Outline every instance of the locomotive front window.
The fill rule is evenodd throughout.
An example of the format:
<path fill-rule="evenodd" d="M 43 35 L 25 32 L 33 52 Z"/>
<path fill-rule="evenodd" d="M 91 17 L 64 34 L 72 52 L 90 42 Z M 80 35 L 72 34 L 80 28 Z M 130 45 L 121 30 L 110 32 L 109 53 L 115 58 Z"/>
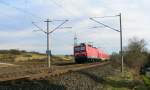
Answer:
<path fill-rule="evenodd" d="M 76 51 L 80 51 L 80 47 L 76 47 L 75 50 Z"/>
<path fill-rule="evenodd" d="M 85 47 L 84 47 L 79 48 L 83 51 L 84 49 L 85 51 Z"/>
<path fill-rule="evenodd" d="M 75 51 L 84 51 L 85 49 L 85 47 L 75 47 Z"/>

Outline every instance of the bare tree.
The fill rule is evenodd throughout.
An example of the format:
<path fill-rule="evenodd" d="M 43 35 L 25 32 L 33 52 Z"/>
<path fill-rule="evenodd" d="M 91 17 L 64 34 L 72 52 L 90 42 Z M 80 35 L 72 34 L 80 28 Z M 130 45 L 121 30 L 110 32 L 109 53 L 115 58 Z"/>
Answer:
<path fill-rule="evenodd" d="M 124 54 L 125 64 L 131 68 L 133 68 L 137 71 L 139 71 L 142 66 L 143 68 L 143 66 L 148 60 L 148 54 L 146 46 L 146 41 L 143 39 L 141 39 L 141 40 L 135 37 L 131 39 L 129 39 L 129 43 L 127 47 L 124 48 Z"/>

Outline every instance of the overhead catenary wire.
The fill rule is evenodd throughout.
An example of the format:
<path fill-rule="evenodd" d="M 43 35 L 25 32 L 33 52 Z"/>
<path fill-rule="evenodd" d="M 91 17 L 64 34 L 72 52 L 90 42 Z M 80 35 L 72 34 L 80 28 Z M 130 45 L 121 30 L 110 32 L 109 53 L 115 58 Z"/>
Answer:
<path fill-rule="evenodd" d="M 64 22 L 59 25 L 51 31 L 48 33 L 53 33 L 54 31 L 58 29 L 64 24 L 69 21 L 67 20 L 64 21 Z"/>
<path fill-rule="evenodd" d="M 75 15 L 69 10 L 65 9 L 63 5 L 60 4 L 54 0 L 48 0 L 50 1 L 56 5 L 63 10 L 65 10 L 63 11 L 67 14 L 70 14 L 71 16 Z"/>
<path fill-rule="evenodd" d="M 0 4 L 2 4 L 10 7 L 24 13 L 33 17 L 36 18 L 43 20 L 42 18 L 30 12 L 20 8 L 13 6 L 8 3 L 4 1 L 0 0 Z"/>
<path fill-rule="evenodd" d="M 35 24 L 35 22 L 32 22 L 32 23 L 35 27 L 37 27 L 39 30 L 38 31 L 41 31 L 45 33 L 48 33 L 38 26 L 38 25 Z M 37 31 L 37 30 L 36 31 Z"/>
<path fill-rule="evenodd" d="M 120 52 L 121 66 L 121 71 L 123 74 L 124 70 L 124 66 L 123 53 L 122 46 L 123 48 L 122 42 L 123 44 L 122 35 L 122 16 L 120 12 L 119 15 L 116 15 L 114 16 L 119 17 L 119 23 L 120 27 L 119 30 L 111 27 L 105 24 L 100 22 L 101 21 L 98 21 L 93 18 L 88 18 L 91 19 L 93 21 L 98 23 L 108 28 L 118 32 L 120 33 Z"/>
<path fill-rule="evenodd" d="M 58 29 L 62 29 L 66 28 L 69 29 L 73 27 L 61 27 L 62 25 L 69 21 L 70 20 L 56 20 L 50 19 L 52 20 L 49 19 L 50 22 L 59 21 L 63 22 L 62 23 L 50 31 L 49 33 L 53 33 L 54 31 Z M 32 22 L 33 25 L 39 29 L 40 30 L 33 30 L 36 31 L 41 31 L 45 33 L 47 33 L 47 32 L 36 24 L 36 22 Z"/>
<path fill-rule="evenodd" d="M 11 5 L 8 3 L 4 1 L 0 1 L 0 4 L 2 4 L 10 7 L 24 13 L 33 17 L 36 18 L 41 19 L 37 21 L 42 21 L 44 20 L 40 17 L 32 13 L 21 8 L 16 7 Z M 65 20 L 61 20 L 59 19 L 60 20 L 55 19 L 51 20 L 54 21 L 63 21 Z M 36 24 L 35 26 L 35 22 L 32 21 L 32 25 L 33 23 L 35 27 L 36 26 L 38 29 L 39 27 L 38 28 Z M 29 1 L 25 0 L 26 5 L 27 3 Z M 61 6 L 61 5 L 60 4 L 60 6 Z M 42 29 L 41 28 L 41 30 L 42 30 Z"/>
<path fill-rule="evenodd" d="M 59 3 L 60 1 L 57 1 L 57 0 L 47 0 L 51 2 L 61 9 L 68 15 L 73 16 L 76 14 L 71 12 L 73 10 L 67 9 L 65 8 L 65 6 L 63 6 L 61 3 Z M 78 17 L 78 18 L 72 19 L 72 18 L 67 18 L 67 19 L 69 19 L 69 20 L 81 20 L 81 19 L 86 18 L 87 19 L 87 18 L 90 18 L 87 16 L 87 14 L 81 13 L 84 14 L 82 17 Z M 73 3 L 72 0 L 69 0 L 71 5 L 72 4 L 73 7 Z M 77 11 L 81 11 L 76 7 Z M 66 18 L 65 19 L 66 19 Z"/>
<path fill-rule="evenodd" d="M 90 17 L 93 18 L 107 18 L 116 17 L 117 15 L 113 16 L 108 16 L 96 17 Z"/>
<path fill-rule="evenodd" d="M 51 31 L 49 31 L 49 22 L 53 22 L 52 21 L 48 19 L 45 21 L 43 21 L 47 23 L 47 31 L 45 31 L 37 25 L 33 23 L 33 25 L 37 27 L 39 30 L 37 31 L 40 31 L 44 32 L 47 36 L 47 51 L 46 49 L 48 63 L 48 66 L 50 69 L 51 65 L 51 59 L 50 61 L 51 57 L 51 51 L 49 47 L 49 40 L 50 34 L 52 34 L 55 30 L 59 29 L 62 25 L 66 23 L 68 20 L 64 20 L 64 22 L 63 22 Z"/>
<path fill-rule="evenodd" d="M 119 30 L 111 27 L 103 23 L 92 18 L 90 18 L 91 20 L 96 22 L 102 25 L 115 31 L 120 32 Z"/>

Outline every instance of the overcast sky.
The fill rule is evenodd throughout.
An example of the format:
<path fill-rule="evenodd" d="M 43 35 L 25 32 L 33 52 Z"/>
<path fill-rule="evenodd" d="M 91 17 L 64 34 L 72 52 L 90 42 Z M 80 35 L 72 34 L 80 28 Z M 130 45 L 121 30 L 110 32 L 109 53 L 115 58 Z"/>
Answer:
<path fill-rule="evenodd" d="M 45 52 L 46 48 L 46 35 L 41 32 L 32 32 L 38 29 L 31 23 L 36 21 L 36 24 L 45 30 L 46 28 L 46 23 L 43 22 L 48 18 L 54 20 L 59 20 L 59 19 L 63 20 L 67 19 L 70 21 L 63 25 L 66 27 L 72 27 L 72 29 L 60 29 L 54 32 L 51 36 L 51 46 L 53 54 L 73 54 L 73 42 L 74 34 L 77 33 L 79 43 L 80 42 L 93 42 L 94 46 L 101 48 L 107 53 L 118 52 L 119 48 L 120 48 L 119 43 L 119 33 L 111 30 L 100 25 L 88 19 L 91 17 L 97 17 L 115 15 L 122 13 L 123 37 L 123 44 L 124 46 L 128 44 L 128 39 L 134 37 L 142 38 L 146 40 L 148 45 L 147 46 L 150 50 L 149 40 L 150 42 L 150 35 L 149 37 L 150 32 L 149 27 L 150 29 L 150 17 L 149 19 L 150 14 L 149 10 L 150 10 L 150 0 L 0 0 L 0 49 L 19 49 L 23 50 L 34 51 Z M 102 18 L 97 20 L 102 22 L 114 28 L 119 29 L 119 17 L 114 17 L 112 18 Z M 53 29 L 63 21 L 54 21 L 50 23 L 50 29 Z M 100 26 L 96 29 L 92 28 L 94 26 Z"/>

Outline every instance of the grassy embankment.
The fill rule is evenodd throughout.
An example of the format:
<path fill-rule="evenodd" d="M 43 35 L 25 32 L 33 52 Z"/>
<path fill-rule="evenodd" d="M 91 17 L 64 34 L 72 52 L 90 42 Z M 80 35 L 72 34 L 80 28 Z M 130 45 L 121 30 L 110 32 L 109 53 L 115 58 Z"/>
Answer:
<path fill-rule="evenodd" d="M 5 53 L 0 53 L 0 62 L 7 63 L 7 62 L 12 63 L 44 63 L 42 64 L 47 63 L 46 56 L 46 54 L 43 54 L 31 52 L 25 52 L 17 51 L 17 53 L 13 53 L 13 52 L 8 51 Z M 56 63 L 67 62 L 69 61 L 72 62 L 72 58 L 73 60 L 72 56 L 66 55 L 55 55 L 51 57 L 52 64 Z"/>
<path fill-rule="evenodd" d="M 149 90 L 150 90 L 150 78 L 144 75 L 142 75 L 142 80 L 143 78 L 144 83 Z"/>

